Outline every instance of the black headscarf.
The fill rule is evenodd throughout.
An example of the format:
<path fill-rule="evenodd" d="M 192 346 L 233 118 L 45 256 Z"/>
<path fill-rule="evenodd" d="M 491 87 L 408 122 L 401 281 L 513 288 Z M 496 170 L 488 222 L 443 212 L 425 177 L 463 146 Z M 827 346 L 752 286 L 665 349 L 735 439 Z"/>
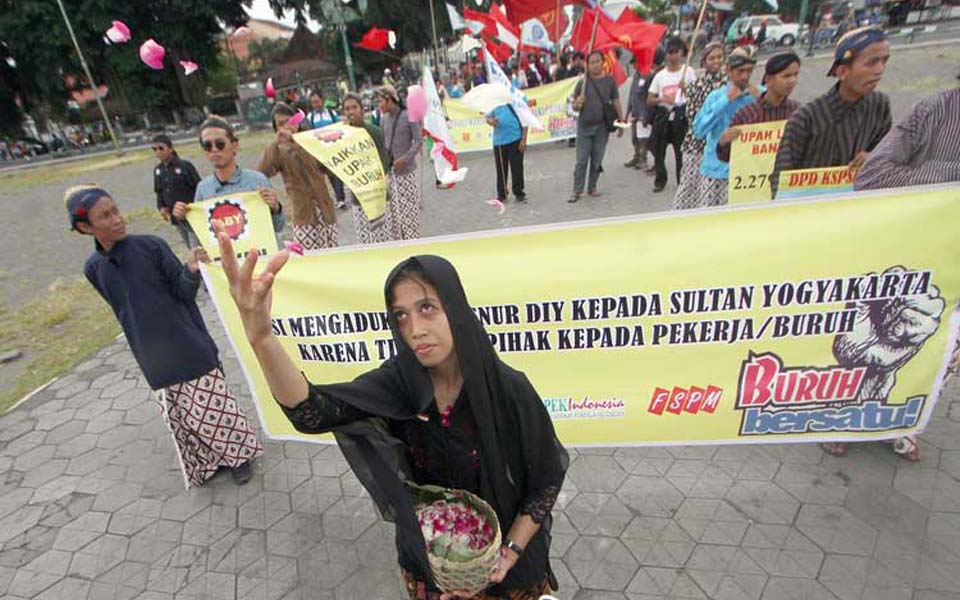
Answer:
<path fill-rule="evenodd" d="M 421 273 L 436 289 L 449 322 L 466 393 L 477 428 L 480 459 L 481 496 L 496 510 L 504 537 L 517 516 L 522 502 L 531 492 L 562 483 L 569 460 L 554 431 L 553 425 L 539 395 L 524 374 L 503 363 L 494 351 L 486 331 L 470 307 L 457 272 L 447 260 L 436 256 L 414 256 L 397 265 L 386 279 L 384 291 L 388 317 L 398 355 L 352 382 L 318 387 L 320 392 L 371 414 L 387 419 L 411 419 L 426 411 L 434 399 L 431 377 L 401 336 L 390 306 L 391 289 L 405 273 Z M 384 517 L 396 523 L 398 552 L 403 565 L 424 581 L 431 581 L 424 542 L 404 480 L 410 479 L 403 443 L 391 436 L 383 420 L 370 419 L 336 429 L 337 441 L 355 474 L 376 502 Z M 536 584 L 547 578 L 557 587 L 548 563 L 551 521 L 549 514 L 504 582 L 492 591 Z"/>

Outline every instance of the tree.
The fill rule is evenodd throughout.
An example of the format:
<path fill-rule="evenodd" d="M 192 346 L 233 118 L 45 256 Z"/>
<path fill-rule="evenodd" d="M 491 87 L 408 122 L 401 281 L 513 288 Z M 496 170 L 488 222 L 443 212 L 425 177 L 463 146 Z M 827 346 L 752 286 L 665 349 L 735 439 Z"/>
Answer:
<path fill-rule="evenodd" d="M 118 3 L 112 0 L 63 0 L 75 33 L 96 80 L 109 86 L 111 99 L 138 111 L 160 108 L 170 110 L 202 103 L 205 95 L 204 70 L 217 66 L 221 23 L 236 25 L 245 23 L 247 19 L 242 0 L 157 0 L 153 2 Z M 17 76 L 14 81 L 0 76 L 0 99 L 7 93 L 19 98 L 26 113 L 50 111 L 53 116 L 63 116 L 69 91 L 64 78 L 72 75 L 81 87 L 90 85 L 80 76 L 82 72 L 58 7 L 53 1 L 0 0 L 0 40 L 4 41 L 16 63 Z M 151 37 L 167 49 L 164 71 L 152 71 L 139 61 L 138 50 L 141 43 Z M 105 45 L 103 35 L 113 19 L 123 20 L 131 28 L 132 40 L 124 45 Z M 201 65 L 202 70 L 187 79 L 178 63 L 186 58 Z"/>
<path fill-rule="evenodd" d="M 262 68 L 272 63 L 279 61 L 287 47 L 288 41 L 284 39 L 278 39 L 262 38 L 248 43 L 248 58 L 249 66 L 255 69 Z"/>
<path fill-rule="evenodd" d="M 674 3 L 670 0 L 645 0 L 644 5 L 633 9 L 639 17 L 647 21 L 670 26 L 674 19 Z"/>

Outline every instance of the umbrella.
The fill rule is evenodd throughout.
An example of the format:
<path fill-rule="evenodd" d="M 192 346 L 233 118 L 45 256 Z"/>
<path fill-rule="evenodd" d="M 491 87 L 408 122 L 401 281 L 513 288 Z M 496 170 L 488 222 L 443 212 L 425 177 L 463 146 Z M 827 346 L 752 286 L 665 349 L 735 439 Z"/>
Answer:
<path fill-rule="evenodd" d="M 484 114 L 488 114 L 498 107 L 505 104 L 510 104 L 512 100 L 511 92 L 501 84 L 491 83 L 477 85 L 459 99 L 468 106 Z"/>

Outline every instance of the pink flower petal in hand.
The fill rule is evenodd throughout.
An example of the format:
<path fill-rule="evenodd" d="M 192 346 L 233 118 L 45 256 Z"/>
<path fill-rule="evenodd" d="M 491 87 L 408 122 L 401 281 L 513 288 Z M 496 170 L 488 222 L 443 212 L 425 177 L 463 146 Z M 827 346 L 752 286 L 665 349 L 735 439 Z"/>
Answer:
<path fill-rule="evenodd" d="M 151 38 L 144 42 L 140 47 L 139 52 L 141 60 L 148 66 L 155 70 L 162 70 L 164 61 L 165 51 L 164 47 Z"/>
<path fill-rule="evenodd" d="M 195 62 L 183 60 L 178 62 L 184 69 L 185 75 L 188 76 L 198 70 L 199 66 Z"/>
<path fill-rule="evenodd" d="M 284 245 L 287 250 L 295 254 L 300 255 L 304 255 L 304 249 L 301 244 L 297 242 L 285 241 Z"/>
<path fill-rule="evenodd" d="M 496 198 L 492 198 L 488 200 L 487 199 L 486 203 L 497 208 L 499 214 L 505 213 L 506 207 L 503 202 Z"/>
<path fill-rule="evenodd" d="M 272 80 L 272 78 L 268 78 L 264 86 L 265 96 L 269 98 L 275 98 L 276 94 Z"/>

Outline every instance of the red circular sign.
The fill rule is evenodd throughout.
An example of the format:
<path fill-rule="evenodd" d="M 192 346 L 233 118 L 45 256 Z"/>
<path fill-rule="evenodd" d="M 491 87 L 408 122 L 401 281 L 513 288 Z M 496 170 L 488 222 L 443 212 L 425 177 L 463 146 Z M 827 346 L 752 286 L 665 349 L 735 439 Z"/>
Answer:
<path fill-rule="evenodd" d="M 229 201 L 224 201 L 216 204 L 210 212 L 210 216 L 211 228 L 216 221 L 222 223 L 226 231 L 232 240 L 236 240 L 244 233 L 246 225 L 246 217 L 245 213 L 239 204 Z"/>

